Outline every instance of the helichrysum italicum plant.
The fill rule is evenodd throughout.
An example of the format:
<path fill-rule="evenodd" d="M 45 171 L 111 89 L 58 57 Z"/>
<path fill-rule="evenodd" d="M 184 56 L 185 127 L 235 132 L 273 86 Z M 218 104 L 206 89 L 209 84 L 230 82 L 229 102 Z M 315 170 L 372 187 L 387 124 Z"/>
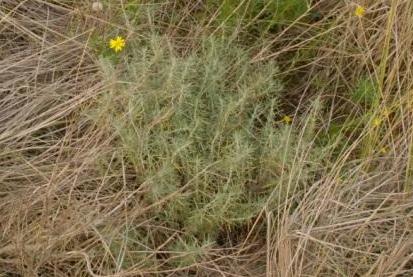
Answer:
<path fill-rule="evenodd" d="M 289 175 L 284 173 L 293 162 L 296 139 L 288 139 L 296 134 L 291 132 L 291 124 L 280 124 L 279 101 L 283 86 L 277 78 L 278 68 L 273 62 L 250 64 L 247 51 L 219 39 L 205 39 L 196 51 L 183 57 L 168 48 L 162 38 L 152 38 L 146 46 L 132 47 L 128 72 L 122 76 L 129 81 L 113 96 L 118 104 L 107 116 L 113 117 L 113 127 L 119 138 L 119 146 L 125 154 L 126 161 L 135 169 L 136 180 L 144 183 L 142 203 L 155 206 L 150 215 L 166 226 L 183 230 L 185 234 L 183 240 L 213 241 L 225 227 L 242 226 L 253 220 L 263 208 L 271 192 L 282 187 Z M 161 205 L 155 204 L 172 195 L 172 199 Z M 300 173 L 293 178 L 300 178 Z"/>

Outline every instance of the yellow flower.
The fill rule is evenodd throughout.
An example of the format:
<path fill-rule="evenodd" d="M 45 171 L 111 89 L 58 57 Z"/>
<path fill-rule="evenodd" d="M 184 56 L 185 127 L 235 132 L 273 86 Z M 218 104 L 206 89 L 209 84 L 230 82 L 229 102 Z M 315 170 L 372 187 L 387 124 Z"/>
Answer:
<path fill-rule="evenodd" d="M 380 126 L 382 122 L 383 121 L 379 118 L 374 118 L 373 121 L 373 126 L 376 127 Z"/>
<path fill-rule="evenodd" d="M 366 9 L 363 7 L 359 5 L 357 5 L 357 6 L 354 13 L 355 15 L 356 16 L 360 18 L 364 16 L 366 12 Z"/>
<path fill-rule="evenodd" d="M 290 124 L 292 122 L 292 118 L 290 116 L 286 115 L 282 118 L 282 121 L 287 124 Z"/>
<path fill-rule="evenodd" d="M 110 42 L 110 48 L 114 50 L 116 53 L 121 51 L 125 46 L 125 41 L 121 36 L 117 36 L 115 39 L 111 39 Z"/>
<path fill-rule="evenodd" d="M 380 150 L 381 155 L 382 154 L 386 154 L 388 152 L 386 147 L 382 147 Z"/>

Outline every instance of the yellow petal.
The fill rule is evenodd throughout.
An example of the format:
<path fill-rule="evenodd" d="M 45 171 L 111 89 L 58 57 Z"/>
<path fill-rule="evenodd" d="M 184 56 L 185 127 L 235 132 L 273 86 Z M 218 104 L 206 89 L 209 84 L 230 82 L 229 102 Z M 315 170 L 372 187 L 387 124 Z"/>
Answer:
<path fill-rule="evenodd" d="M 115 40 L 113 39 L 111 39 L 110 42 L 110 48 L 114 48 L 116 44 Z"/>
<path fill-rule="evenodd" d="M 282 120 L 286 123 L 288 124 L 292 122 L 292 118 L 290 116 L 286 115 L 285 115 Z"/>
<path fill-rule="evenodd" d="M 115 39 L 111 39 L 110 42 L 110 48 L 114 50 L 116 53 L 121 51 L 125 46 L 125 41 L 121 36 L 117 36 Z"/>
<path fill-rule="evenodd" d="M 382 120 L 379 118 L 375 118 L 373 121 L 373 126 L 377 127 L 381 125 Z"/>
<path fill-rule="evenodd" d="M 363 17 L 364 16 L 366 11 L 365 8 L 359 5 L 358 5 L 355 10 L 355 16 L 359 17 Z"/>

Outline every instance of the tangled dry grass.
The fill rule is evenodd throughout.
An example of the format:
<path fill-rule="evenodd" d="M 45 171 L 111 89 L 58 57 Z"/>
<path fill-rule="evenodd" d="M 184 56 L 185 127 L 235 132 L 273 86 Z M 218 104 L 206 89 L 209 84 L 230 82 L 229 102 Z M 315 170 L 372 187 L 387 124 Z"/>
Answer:
<path fill-rule="evenodd" d="M 352 16 L 355 2 L 309 1 L 308 12 L 318 10 L 322 18 L 305 24 L 298 19 L 264 37 L 245 51 L 234 46 L 233 38 L 217 44 L 204 38 L 221 32 L 228 19 L 213 25 L 217 12 L 208 14 L 208 21 L 194 25 L 195 13 L 202 9 L 203 1 L 174 1 L 160 5 L 148 1 L 141 4 L 149 9 L 137 27 L 126 15 L 125 1 L 104 3 L 108 11 L 97 15 L 86 1 L 2 0 L 0 6 L 0 272 L 6 276 L 413 276 L 412 126 L 412 48 L 413 4 L 410 0 L 364 1 L 367 12 L 363 19 Z M 128 43 L 133 46 L 121 62 L 98 57 L 91 43 L 95 36 L 105 36 L 112 25 L 128 34 Z M 277 120 L 283 111 L 294 115 L 293 124 L 285 126 Z M 181 16 L 177 24 L 167 20 L 171 9 Z M 157 26 L 157 35 L 152 37 L 143 31 Z M 122 25 L 115 16 L 115 8 L 121 11 Z M 233 13 L 250 1 L 240 1 Z M 255 17 L 245 25 L 254 25 Z"/>

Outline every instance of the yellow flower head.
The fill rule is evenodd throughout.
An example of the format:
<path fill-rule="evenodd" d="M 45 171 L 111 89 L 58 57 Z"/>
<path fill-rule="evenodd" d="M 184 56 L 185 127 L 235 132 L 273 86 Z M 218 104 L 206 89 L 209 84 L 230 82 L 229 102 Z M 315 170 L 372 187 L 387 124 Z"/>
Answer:
<path fill-rule="evenodd" d="M 387 154 L 388 151 L 386 147 L 382 147 L 380 150 L 380 153 L 383 154 Z"/>
<path fill-rule="evenodd" d="M 282 121 L 287 124 L 290 124 L 292 122 L 292 118 L 290 116 L 286 115 L 282 118 Z"/>
<path fill-rule="evenodd" d="M 380 126 L 382 122 L 383 121 L 379 118 L 374 118 L 373 121 L 373 126 L 376 127 Z"/>
<path fill-rule="evenodd" d="M 111 39 L 110 42 L 110 48 L 114 50 L 116 53 L 121 51 L 125 46 L 125 38 L 124 40 L 121 36 L 117 36 L 115 39 Z"/>
<path fill-rule="evenodd" d="M 366 9 L 363 7 L 359 5 L 357 5 L 357 6 L 354 13 L 355 15 L 356 16 L 360 18 L 364 16 L 366 12 Z"/>

